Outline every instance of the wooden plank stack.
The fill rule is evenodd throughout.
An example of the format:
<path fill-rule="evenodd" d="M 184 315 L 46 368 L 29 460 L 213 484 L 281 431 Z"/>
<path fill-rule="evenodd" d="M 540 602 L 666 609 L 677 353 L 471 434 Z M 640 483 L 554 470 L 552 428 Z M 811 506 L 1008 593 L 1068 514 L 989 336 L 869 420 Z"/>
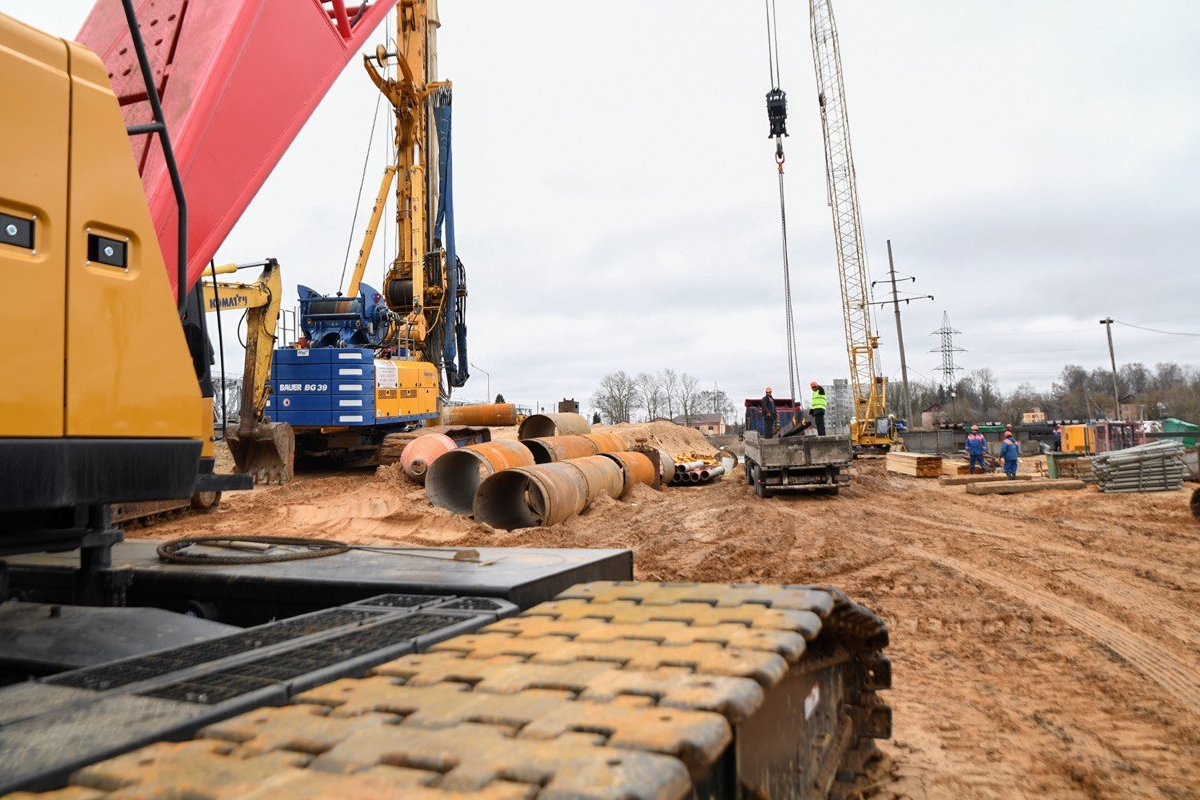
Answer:
<path fill-rule="evenodd" d="M 945 457 L 942 461 L 942 470 L 941 474 L 947 476 L 969 475 L 969 463 L 965 458 L 959 457 Z"/>
<path fill-rule="evenodd" d="M 942 473 L 942 460 L 941 456 L 927 454 L 904 452 L 889 452 L 887 456 L 886 467 L 888 471 L 919 477 L 939 477 Z"/>

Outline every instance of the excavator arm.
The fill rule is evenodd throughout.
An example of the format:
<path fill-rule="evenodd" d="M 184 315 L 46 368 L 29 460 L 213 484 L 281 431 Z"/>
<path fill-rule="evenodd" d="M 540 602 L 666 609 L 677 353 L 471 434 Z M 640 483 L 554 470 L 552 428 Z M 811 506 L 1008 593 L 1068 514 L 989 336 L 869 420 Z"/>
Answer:
<path fill-rule="evenodd" d="M 244 265 L 230 264 L 214 267 L 200 283 L 205 311 L 242 310 L 246 316 L 246 348 L 242 384 L 241 410 L 237 427 L 227 432 L 226 440 L 238 472 L 253 475 L 258 482 L 287 482 L 292 476 L 295 448 L 295 435 L 288 423 L 274 423 L 264 417 L 269 392 L 276 326 L 281 308 L 282 285 L 278 261 L 269 259 L 263 263 Z M 262 271 L 256 280 L 250 283 L 218 281 L 214 275 L 228 274 L 261 265 Z"/>

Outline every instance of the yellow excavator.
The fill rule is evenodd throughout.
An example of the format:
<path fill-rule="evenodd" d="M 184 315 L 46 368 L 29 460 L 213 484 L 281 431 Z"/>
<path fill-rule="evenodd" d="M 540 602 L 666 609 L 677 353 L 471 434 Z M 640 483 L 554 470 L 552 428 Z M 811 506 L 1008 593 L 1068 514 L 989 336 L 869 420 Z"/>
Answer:
<path fill-rule="evenodd" d="M 209 312 L 240 311 L 245 314 L 245 355 L 238 425 L 225 431 L 225 438 L 238 472 L 252 475 L 257 483 L 286 482 L 291 479 L 295 449 L 295 436 L 289 424 L 272 422 L 265 415 L 270 389 L 272 359 L 281 304 L 282 284 L 279 265 L 275 258 L 252 264 L 228 264 L 211 267 L 199 284 L 202 291 L 203 307 Z M 261 267 L 261 273 L 251 282 L 219 281 L 216 276 L 234 274 L 240 270 Z"/>
<path fill-rule="evenodd" d="M 212 400 L 201 390 L 203 295 L 181 270 L 173 288 L 122 113 L 105 65 L 86 47 L 44 34 L 0 14 L 0 107 L 21 110 L 0 120 L 0 279 L 38 302 L 8 303 L 5 320 L 14 331 L 37 333 L 0 349 L 0 660 L 0 792 L 48 792 L 43 797 L 411 797 L 845 797 L 892 721 L 877 693 L 891 683 L 884 620 L 830 587 L 636 583 L 629 550 L 395 549 L 262 537 L 277 530 L 225 530 L 217 540 L 129 541 L 110 522 L 111 503 L 178 499 L 206 487 L 204 461 L 211 458 Z M 330 2 L 263 4 L 290 16 L 317 11 L 318 36 L 339 36 L 366 12 Z M 237 56 L 285 62 L 275 50 L 247 47 Z M 221 12 L 228 3 L 188 3 L 188 16 Z M 232 20 L 260 31 L 266 17 L 241 13 Z M 124 0 L 129 29 L 139 28 L 131 0 Z M 424 13 L 425 2 L 413 0 L 400 13 Z M 297 25 L 270 28 L 298 41 Z M 80 550 L 78 569 L 60 554 Z M 154 14 L 171 4 L 144 4 Z"/>

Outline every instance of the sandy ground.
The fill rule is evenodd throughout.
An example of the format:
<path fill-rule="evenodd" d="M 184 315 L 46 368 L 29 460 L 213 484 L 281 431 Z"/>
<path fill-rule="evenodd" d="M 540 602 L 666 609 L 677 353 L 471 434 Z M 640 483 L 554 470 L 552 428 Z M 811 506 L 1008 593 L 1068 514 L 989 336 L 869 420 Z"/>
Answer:
<path fill-rule="evenodd" d="M 1200 798 L 1200 526 L 1188 510 L 1193 484 L 1179 491 L 1139 494 L 1103 494 L 1095 487 L 1004 496 L 975 496 L 937 482 L 886 472 L 882 459 L 859 459 L 853 470 L 853 483 L 838 496 L 796 495 L 757 499 L 740 472 L 713 484 L 656 490 L 640 486 L 621 501 L 604 498 L 582 515 L 552 528 L 499 531 L 433 507 L 396 464 L 353 473 L 301 475 L 290 483 L 227 496 L 215 513 L 178 516 L 129 533 L 149 537 L 249 533 L 330 538 L 357 544 L 630 548 L 638 580 L 825 584 L 839 587 L 889 621 L 895 687 L 883 694 L 894 710 L 894 730 L 864 796 L 886 798 Z M 702 438 L 668 424 L 611 428 L 676 451 L 713 451 Z M 497 429 L 496 438 L 513 437 L 511 430 Z"/>

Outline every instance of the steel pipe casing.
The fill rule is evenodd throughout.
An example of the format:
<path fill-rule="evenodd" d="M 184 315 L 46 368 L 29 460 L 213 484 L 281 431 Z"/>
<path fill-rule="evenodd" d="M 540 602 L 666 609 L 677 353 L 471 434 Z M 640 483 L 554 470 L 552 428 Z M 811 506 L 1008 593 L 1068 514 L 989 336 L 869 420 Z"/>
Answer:
<path fill-rule="evenodd" d="M 446 424 L 451 425 L 502 426 L 509 426 L 516 425 L 516 408 L 515 404 L 501 403 L 499 404 L 483 404 L 447 407 L 443 416 Z"/>
<path fill-rule="evenodd" d="M 624 479 L 622 497 L 629 493 L 635 484 L 642 483 L 652 487 L 658 484 L 660 477 L 659 470 L 649 456 L 642 452 L 624 451 L 605 453 L 601 455 L 616 461 L 621 465 Z"/>
<path fill-rule="evenodd" d="M 444 454 L 431 464 L 426 476 L 426 495 L 432 504 L 459 514 L 468 515 L 473 512 L 476 492 L 485 478 L 506 469 L 533 466 L 535 462 L 529 449 L 517 441 L 501 440 L 465 446 Z"/>
<path fill-rule="evenodd" d="M 596 448 L 597 453 L 623 452 L 628 450 L 628 446 L 623 437 L 618 434 L 610 432 L 583 433 L 582 436 L 593 442 Z"/>
<path fill-rule="evenodd" d="M 624 473 L 620 463 L 603 455 L 595 455 L 586 457 L 573 459 L 568 462 L 583 474 L 588 486 L 587 502 L 590 503 L 602 494 L 606 494 L 615 499 L 623 495 L 625 482 Z"/>
<path fill-rule="evenodd" d="M 428 433 L 417 437 L 406 444 L 401 454 L 401 466 L 407 476 L 420 483 L 424 483 L 429 466 L 445 454 L 458 448 L 455 441 L 446 435 L 438 433 Z"/>
<path fill-rule="evenodd" d="M 582 471 L 568 461 L 507 469 L 494 473 L 483 480 L 474 496 L 474 515 L 476 520 L 493 527 L 509 530 L 526 527 L 550 526 L 567 519 L 583 510 L 588 504 L 589 484 Z"/>
<path fill-rule="evenodd" d="M 518 432 L 518 439 L 528 439 L 561 435 L 568 435 L 590 433 L 590 426 L 585 418 L 576 413 L 565 412 L 529 415 L 520 425 Z"/>
<path fill-rule="evenodd" d="M 597 451 L 595 442 L 582 435 L 563 435 L 531 438 L 521 440 L 521 444 L 529 449 L 536 464 L 542 464 L 566 461 L 570 459 L 596 455 Z"/>

